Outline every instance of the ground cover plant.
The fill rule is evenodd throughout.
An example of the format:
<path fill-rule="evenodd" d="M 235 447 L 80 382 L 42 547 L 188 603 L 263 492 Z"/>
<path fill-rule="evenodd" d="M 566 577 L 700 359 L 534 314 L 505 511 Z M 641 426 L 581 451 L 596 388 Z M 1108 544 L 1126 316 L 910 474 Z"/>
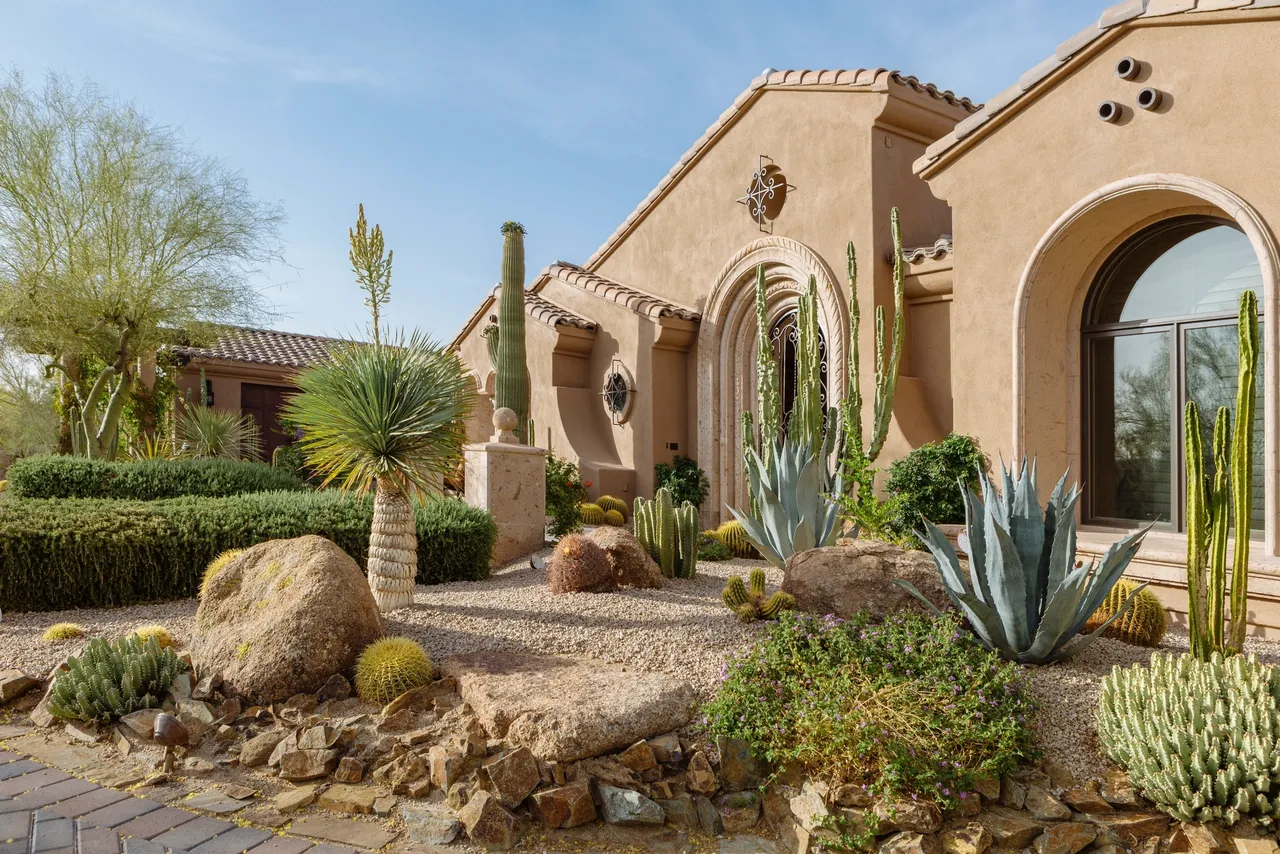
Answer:
<path fill-rule="evenodd" d="M 548 536 L 555 541 L 582 528 L 582 521 L 579 511 L 579 505 L 587 501 L 587 485 L 582 482 L 576 465 L 549 452 L 546 461 L 546 511 L 548 518 Z"/>
<path fill-rule="evenodd" d="M 0 504 L 0 607 L 20 611 L 41 611 L 80 607 L 109 607 L 193 596 L 198 591 L 207 565 L 223 551 L 313 533 L 332 540 L 364 567 L 367 560 L 373 511 L 373 498 L 334 491 L 258 493 L 221 498 L 190 497 L 146 502 L 103 500 L 7 500 Z M 486 578 L 497 530 L 490 514 L 448 498 L 429 498 L 413 506 L 418 543 L 416 577 L 419 583 Z"/>
<path fill-rule="evenodd" d="M 728 662 L 718 694 L 705 708 L 710 733 L 742 739 L 777 767 L 796 762 L 811 776 L 837 783 L 865 786 L 867 794 L 924 798 L 947 808 L 977 796 L 974 787 L 976 776 L 1001 776 L 1032 756 L 1031 701 L 1025 692 L 1020 669 L 987 650 L 951 616 L 933 617 L 899 615 L 877 625 L 861 617 L 848 621 L 783 612 L 748 650 Z"/>
<path fill-rule="evenodd" d="M 172 460 L 158 459 L 129 462 L 117 462 L 57 455 L 42 455 L 19 460 L 9 468 L 12 497 L 42 499 L 106 498 L 144 501 L 190 496 L 219 497 L 257 492 L 303 490 L 308 487 L 297 477 L 288 471 L 260 463 L 217 459 Z"/>

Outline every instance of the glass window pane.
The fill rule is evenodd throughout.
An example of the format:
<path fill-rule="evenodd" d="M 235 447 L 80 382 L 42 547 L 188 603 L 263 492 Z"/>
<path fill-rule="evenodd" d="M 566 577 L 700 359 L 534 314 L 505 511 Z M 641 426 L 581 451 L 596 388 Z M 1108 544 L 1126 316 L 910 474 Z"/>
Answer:
<path fill-rule="evenodd" d="M 1170 522 L 1172 507 L 1170 349 L 1171 331 L 1093 339 L 1090 343 L 1092 371 L 1090 473 L 1091 516 L 1098 518 Z"/>
<path fill-rule="evenodd" d="M 1199 407 L 1207 473 L 1212 477 L 1213 465 L 1212 433 L 1217 409 L 1224 406 L 1231 412 L 1234 424 L 1237 390 L 1238 344 L 1237 325 L 1192 328 L 1185 331 L 1185 387 L 1188 398 L 1194 400 Z M 1253 529 L 1262 529 L 1264 516 L 1263 501 L 1264 417 L 1263 388 L 1260 363 L 1255 395 L 1253 467 Z"/>

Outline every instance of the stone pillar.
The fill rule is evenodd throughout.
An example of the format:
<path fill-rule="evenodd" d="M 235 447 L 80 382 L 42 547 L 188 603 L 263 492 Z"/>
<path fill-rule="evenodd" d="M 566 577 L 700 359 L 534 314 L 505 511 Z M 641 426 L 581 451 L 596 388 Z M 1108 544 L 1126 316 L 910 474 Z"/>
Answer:
<path fill-rule="evenodd" d="M 493 415 L 494 435 L 488 443 L 466 445 L 465 450 L 465 496 L 467 504 L 487 510 L 496 521 L 498 532 L 491 565 L 499 567 L 544 548 L 546 514 L 545 505 L 545 450 L 520 444 L 514 433 L 518 416 L 510 408 L 500 408 Z"/>

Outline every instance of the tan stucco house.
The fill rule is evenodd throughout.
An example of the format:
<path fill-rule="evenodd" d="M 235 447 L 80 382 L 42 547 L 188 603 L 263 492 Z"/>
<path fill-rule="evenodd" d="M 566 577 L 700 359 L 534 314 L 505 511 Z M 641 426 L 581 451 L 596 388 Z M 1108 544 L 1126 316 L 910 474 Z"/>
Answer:
<path fill-rule="evenodd" d="M 754 270 L 766 266 L 774 351 L 786 377 L 797 290 L 812 274 L 819 282 L 829 395 L 843 395 L 849 330 L 844 253 L 848 239 L 859 249 L 861 309 L 891 304 L 890 208 L 900 207 L 906 245 L 907 344 L 886 457 L 891 459 L 953 430 L 976 437 L 990 457 L 1038 456 L 1045 490 L 1066 466 L 1083 481 L 1082 549 L 1100 551 L 1124 531 L 1152 521 L 1157 526 L 1130 574 L 1151 579 L 1172 609 L 1185 609 L 1181 405 L 1191 396 L 1208 412 L 1235 396 L 1235 304 L 1242 289 L 1255 289 L 1263 316 L 1264 372 L 1259 388 L 1251 619 L 1261 628 L 1280 628 L 1280 386 L 1276 231 L 1280 224 L 1280 116 L 1272 94 L 1280 79 L 1280 0 L 1124 0 L 982 107 L 904 74 L 881 69 L 765 72 L 730 106 L 618 229 L 583 264 L 556 263 L 528 286 L 529 342 L 537 443 L 578 461 L 595 492 L 648 495 L 655 463 L 686 452 L 711 476 L 708 523 L 747 501 L 741 470 L 740 413 L 754 408 Z M 492 394 L 492 373 L 482 332 L 497 309 L 490 294 L 454 340 L 483 394 Z M 772 181 L 776 195 L 757 207 L 752 190 Z M 871 352 L 871 325 L 863 323 L 862 353 Z M 483 411 L 474 432 L 485 434 Z"/>

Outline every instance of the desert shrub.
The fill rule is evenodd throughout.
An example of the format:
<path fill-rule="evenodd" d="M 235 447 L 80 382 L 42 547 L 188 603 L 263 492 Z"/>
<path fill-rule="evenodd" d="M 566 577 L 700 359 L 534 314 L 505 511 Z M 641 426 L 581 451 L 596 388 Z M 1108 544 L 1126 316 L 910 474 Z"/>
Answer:
<path fill-rule="evenodd" d="M 14 498 L 46 499 L 105 498 L 146 501 L 187 496 L 220 497 L 260 492 L 302 490 L 306 486 L 292 473 L 262 463 L 212 459 L 182 460 L 151 459 L 134 462 L 114 462 L 66 456 L 45 455 L 26 458 L 15 463 L 9 470 L 12 494 Z"/>
<path fill-rule="evenodd" d="M 959 524 L 965 521 L 963 494 L 958 483 L 970 488 L 976 486 L 979 472 L 986 469 L 987 463 L 975 440 L 968 436 L 953 433 L 940 442 L 924 444 L 890 465 L 885 490 L 889 512 L 884 524 L 889 534 L 917 543 L 914 532 L 921 528 L 921 519 L 927 519 L 935 524 Z"/>
<path fill-rule="evenodd" d="M 604 593 L 616 590 L 618 582 L 615 572 L 604 550 L 585 534 L 571 534 L 561 539 L 547 561 L 547 574 L 549 590 L 553 593 Z"/>
<path fill-rule="evenodd" d="M 49 626 L 41 635 L 42 641 L 53 643 L 76 639 L 84 636 L 86 630 L 78 624 L 69 622 L 61 622 Z"/>
<path fill-rule="evenodd" d="M 733 554 L 715 535 L 715 531 L 704 531 L 699 535 L 697 561 L 719 562 L 731 559 Z"/>
<path fill-rule="evenodd" d="M 358 697 L 366 702 L 384 705 L 407 691 L 425 685 L 432 680 L 433 667 L 428 655 L 420 645 L 411 639 L 402 637 L 392 637 L 378 640 L 366 647 L 358 658 L 355 669 L 355 686 Z"/>
<path fill-rule="evenodd" d="M 176 646 L 167 628 L 162 625 L 156 624 L 141 625 L 129 634 L 135 636 L 144 643 L 153 637 L 161 648 L 170 648 Z"/>
<path fill-rule="evenodd" d="M 1280 773 L 1276 759 L 1276 734 L 1280 729 L 1280 669 L 1240 655 L 1224 658 L 1216 651 L 1208 661 L 1189 656 L 1152 655 L 1150 666 L 1115 667 L 1103 680 L 1097 715 L 1097 729 L 1103 753 L 1127 772 L 1134 785 L 1152 802 L 1181 821 L 1232 823 L 1247 815 L 1271 828 L 1280 814 Z"/>
<path fill-rule="evenodd" d="M 245 548 L 264 541 L 316 534 L 332 540 L 362 566 L 366 565 L 372 516 L 372 499 L 333 491 L 259 493 L 221 498 L 187 498 L 142 502 L 102 500 L 7 500 L 0 504 L 0 608 L 22 611 L 42 611 L 81 607 L 110 607 L 196 595 L 209 562 L 228 549 Z M 417 506 L 418 580 L 425 583 L 485 578 L 497 529 L 488 513 L 453 499 L 432 498 Z"/>
<path fill-rule="evenodd" d="M 677 455 L 671 464 L 661 463 L 655 464 L 655 491 L 660 488 L 666 488 L 671 492 L 674 505 L 678 507 L 686 502 L 691 503 L 696 507 L 700 508 L 710 490 L 710 485 L 707 476 L 694 460 L 686 456 Z"/>
<path fill-rule="evenodd" d="M 546 462 L 546 512 L 549 517 L 548 534 L 554 540 L 581 529 L 582 523 L 577 506 L 587 500 L 587 486 L 581 480 L 577 465 L 549 452 Z"/>
<path fill-rule="evenodd" d="M 766 629 L 753 646 L 729 662 L 719 693 L 705 709 L 710 733 L 743 739 L 777 767 L 796 762 L 813 778 L 864 786 L 870 794 L 926 798 L 947 809 L 973 797 L 976 776 L 1001 776 L 1032 754 L 1031 703 L 1024 689 L 1020 669 L 984 649 L 953 617 L 896 616 L 877 626 L 860 617 L 849 621 L 784 612 Z"/>
<path fill-rule="evenodd" d="M 91 640 L 82 655 L 68 658 L 67 669 L 56 676 L 50 692 L 49 711 L 59 719 L 106 723 L 140 709 L 160 707 L 175 676 L 188 669 L 188 665 L 169 648 L 162 647 L 155 637 L 145 640 L 135 634 L 113 641 L 98 638 Z"/>

